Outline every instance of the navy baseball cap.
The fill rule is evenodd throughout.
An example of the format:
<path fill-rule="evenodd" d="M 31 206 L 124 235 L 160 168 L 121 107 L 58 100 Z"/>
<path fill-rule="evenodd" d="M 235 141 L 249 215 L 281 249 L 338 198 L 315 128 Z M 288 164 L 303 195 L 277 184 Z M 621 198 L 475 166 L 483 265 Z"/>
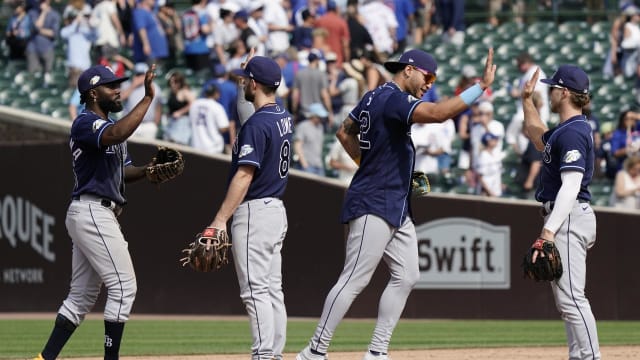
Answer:
<path fill-rule="evenodd" d="M 487 132 L 482 136 L 481 141 L 484 146 L 488 146 L 487 145 L 490 140 L 494 140 L 499 139 L 499 136 L 489 132 Z"/>
<path fill-rule="evenodd" d="M 550 79 L 542 79 L 539 81 L 552 86 L 558 86 L 566 88 L 576 93 L 587 94 L 589 93 L 589 76 L 580 68 L 573 65 L 565 65 L 560 66 Z"/>
<path fill-rule="evenodd" d="M 280 67 L 273 59 L 262 56 L 254 56 L 247 64 L 245 68 L 233 70 L 233 74 L 240 76 L 251 78 L 260 83 L 268 86 L 277 88 L 280 84 L 282 76 Z"/>
<path fill-rule="evenodd" d="M 125 81 L 129 79 L 129 77 L 117 77 L 111 68 L 106 66 L 100 65 L 96 65 L 84 71 L 79 77 L 77 83 L 78 89 L 81 94 L 87 91 L 97 87 L 101 85 L 113 83 L 117 82 L 119 83 Z"/>
<path fill-rule="evenodd" d="M 396 73 L 407 65 L 412 65 L 420 69 L 428 72 L 436 76 L 437 65 L 436 60 L 429 54 L 421 50 L 413 49 L 403 53 L 397 61 L 388 61 L 384 63 L 384 66 L 389 72 Z"/>

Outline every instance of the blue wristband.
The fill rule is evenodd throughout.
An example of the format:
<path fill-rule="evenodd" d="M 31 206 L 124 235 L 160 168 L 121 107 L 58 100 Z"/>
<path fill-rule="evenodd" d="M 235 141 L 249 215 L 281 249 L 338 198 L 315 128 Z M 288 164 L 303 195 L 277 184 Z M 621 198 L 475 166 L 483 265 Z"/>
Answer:
<path fill-rule="evenodd" d="M 478 83 L 477 83 L 465 90 L 459 95 L 463 102 L 468 106 L 472 104 L 474 102 L 482 95 L 484 91 L 480 86 Z"/>

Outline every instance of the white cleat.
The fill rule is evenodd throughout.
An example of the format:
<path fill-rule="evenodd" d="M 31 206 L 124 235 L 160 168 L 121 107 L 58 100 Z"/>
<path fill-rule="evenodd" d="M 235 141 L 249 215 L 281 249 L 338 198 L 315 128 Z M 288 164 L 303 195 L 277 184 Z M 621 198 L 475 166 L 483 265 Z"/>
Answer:
<path fill-rule="evenodd" d="M 369 351 L 367 351 L 364 356 L 363 359 L 364 360 L 391 360 L 391 359 L 388 355 L 384 354 L 376 355 L 373 354 Z"/>
<path fill-rule="evenodd" d="M 306 346 L 301 352 L 296 355 L 296 360 L 326 360 L 329 358 L 325 355 L 321 355 L 313 354 L 309 346 Z"/>

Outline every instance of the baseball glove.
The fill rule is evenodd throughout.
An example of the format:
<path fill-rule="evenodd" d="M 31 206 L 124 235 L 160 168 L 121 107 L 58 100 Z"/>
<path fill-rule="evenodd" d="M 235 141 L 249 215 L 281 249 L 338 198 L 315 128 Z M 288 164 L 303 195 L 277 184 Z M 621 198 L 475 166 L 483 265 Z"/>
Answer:
<path fill-rule="evenodd" d="M 430 191 L 430 185 L 429 180 L 426 174 L 420 171 L 414 171 L 412 175 L 412 196 L 422 196 L 427 195 Z"/>
<path fill-rule="evenodd" d="M 536 281 L 554 281 L 558 279 L 562 276 L 563 270 L 561 258 L 558 250 L 553 242 L 542 238 L 538 238 L 527 252 L 524 257 L 522 265 L 525 277 L 527 277 Z M 533 256 L 536 250 L 538 254 L 534 264 L 533 260 Z"/>
<path fill-rule="evenodd" d="M 174 149 L 162 146 L 159 146 L 156 155 L 153 159 L 151 165 L 148 166 L 145 171 L 147 179 L 151 182 L 156 184 L 160 184 L 170 180 L 182 174 L 184 167 L 184 160 L 182 154 L 178 151 Z"/>
<path fill-rule="evenodd" d="M 216 228 L 208 227 L 203 232 L 196 235 L 196 240 L 190 244 L 188 248 L 181 250 L 186 256 L 180 259 L 183 267 L 189 265 L 195 270 L 201 272 L 208 272 L 218 270 L 228 263 L 228 249 L 231 245 L 226 231 Z"/>

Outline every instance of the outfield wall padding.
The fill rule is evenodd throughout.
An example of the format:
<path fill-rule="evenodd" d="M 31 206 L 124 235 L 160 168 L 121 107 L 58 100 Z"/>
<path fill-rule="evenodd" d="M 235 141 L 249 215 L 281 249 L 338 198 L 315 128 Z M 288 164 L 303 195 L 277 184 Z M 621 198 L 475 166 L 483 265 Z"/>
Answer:
<path fill-rule="evenodd" d="M 412 291 L 402 316 L 412 318 L 558 319 L 548 283 L 537 283 L 523 279 L 520 264 L 525 250 L 539 233 L 542 223 L 538 205 L 533 201 L 495 200 L 479 197 L 432 194 L 414 201 L 412 206 L 416 225 L 420 230 L 421 267 L 424 271 L 421 288 Z M 137 273 L 138 295 L 133 309 L 137 313 L 244 315 L 233 264 L 216 273 L 198 273 L 179 265 L 180 252 L 213 217 L 224 196 L 230 162 L 224 157 L 211 157 L 185 151 L 186 166 L 182 177 L 159 186 L 139 182 L 127 186 L 128 204 L 120 218 Z M 73 183 L 68 143 L 56 141 L 50 144 L 14 144 L 0 147 L 0 163 L 4 164 L 0 192 L 0 312 L 51 312 L 57 310 L 69 289 L 71 262 L 71 244 L 64 223 Z M 339 223 L 339 215 L 345 188 L 336 181 L 328 181 L 292 171 L 284 201 L 288 211 L 289 227 L 283 250 L 283 282 L 288 315 L 319 317 L 325 296 L 342 270 L 346 227 Z M 588 283 L 586 291 L 597 319 L 640 319 L 640 286 L 635 254 L 640 253 L 640 244 L 637 240 L 638 212 L 629 213 L 596 206 L 598 240 L 588 256 Z M 355 301 L 348 314 L 353 317 L 375 317 L 379 298 L 388 278 L 385 267 L 381 264 L 368 286 Z M 136 164 L 146 163 L 155 152 L 155 145 L 131 142 L 128 147 Z M 94 311 L 101 311 L 106 297 L 104 288 Z"/>

